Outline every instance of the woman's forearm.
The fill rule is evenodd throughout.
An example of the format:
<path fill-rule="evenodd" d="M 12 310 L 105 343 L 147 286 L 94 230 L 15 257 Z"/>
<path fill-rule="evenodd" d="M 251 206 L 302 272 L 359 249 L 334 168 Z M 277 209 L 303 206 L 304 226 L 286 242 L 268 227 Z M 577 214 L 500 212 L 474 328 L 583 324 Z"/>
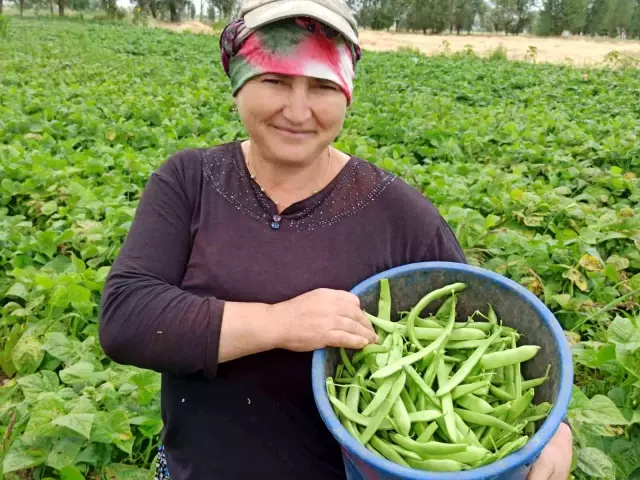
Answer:
<path fill-rule="evenodd" d="M 273 349 L 278 347 L 280 335 L 277 319 L 272 315 L 273 306 L 260 303 L 247 303 L 225 302 L 221 328 L 218 352 L 218 363 L 222 363 L 253 354 Z"/>

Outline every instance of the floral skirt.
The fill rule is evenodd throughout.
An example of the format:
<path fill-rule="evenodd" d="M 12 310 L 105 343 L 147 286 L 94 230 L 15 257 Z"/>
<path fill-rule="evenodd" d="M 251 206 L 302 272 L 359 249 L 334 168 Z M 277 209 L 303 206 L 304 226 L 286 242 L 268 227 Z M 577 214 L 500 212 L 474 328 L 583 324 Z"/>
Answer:
<path fill-rule="evenodd" d="M 158 449 L 158 453 L 156 459 L 156 470 L 154 480 L 170 480 L 170 476 L 168 470 L 164 448 L 162 444 L 159 444 Z"/>

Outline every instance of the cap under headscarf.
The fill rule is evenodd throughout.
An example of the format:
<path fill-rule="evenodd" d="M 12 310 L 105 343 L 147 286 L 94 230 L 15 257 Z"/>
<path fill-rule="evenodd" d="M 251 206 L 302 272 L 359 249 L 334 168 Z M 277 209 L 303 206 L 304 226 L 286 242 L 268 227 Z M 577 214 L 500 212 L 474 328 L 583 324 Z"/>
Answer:
<path fill-rule="evenodd" d="M 339 33 L 330 27 L 314 19 L 305 17 L 296 17 L 264 25 L 255 30 L 249 29 L 242 18 L 230 24 L 224 30 L 220 38 L 220 44 L 223 68 L 231 80 L 233 96 L 246 82 L 255 77 L 266 73 L 308 76 L 331 81 L 339 86 L 347 98 L 347 103 L 351 103 L 356 64 L 361 55 L 359 46 L 348 41 Z"/>

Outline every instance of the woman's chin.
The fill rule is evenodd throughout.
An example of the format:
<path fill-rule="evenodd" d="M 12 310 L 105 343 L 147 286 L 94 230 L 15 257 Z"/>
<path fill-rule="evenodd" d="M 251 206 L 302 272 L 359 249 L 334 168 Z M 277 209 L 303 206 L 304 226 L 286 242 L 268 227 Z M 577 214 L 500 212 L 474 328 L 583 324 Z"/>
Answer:
<path fill-rule="evenodd" d="M 316 141 L 296 142 L 291 142 L 284 141 L 280 142 L 274 142 L 270 148 L 274 155 L 283 163 L 297 163 L 309 161 L 317 157 L 323 149 Z"/>

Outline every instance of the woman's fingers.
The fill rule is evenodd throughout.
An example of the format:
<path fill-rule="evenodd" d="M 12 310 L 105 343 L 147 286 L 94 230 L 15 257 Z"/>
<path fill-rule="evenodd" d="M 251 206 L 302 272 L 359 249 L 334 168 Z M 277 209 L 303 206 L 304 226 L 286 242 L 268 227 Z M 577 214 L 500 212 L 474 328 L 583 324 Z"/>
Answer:
<path fill-rule="evenodd" d="M 375 331 L 369 329 L 357 321 L 351 318 L 347 317 L 338 317 L 336 320 L 335 329 L 342 330 L 348 333 L 360 336 L 364 338 L 370 343 L 377 343 L 378 339 Z"/>
<path fill-rule="evenodd" d="M 366 328 L 375 333 L 375 330 L 371 323 L 366 317 L 363 311 L 361 310 L 358 297 L 353 296 L 358 300 L 357 303 L 343 300 L 336 304 L 337 314 L 340 316 L 352 319 Z"/>
<path fill-rule="evenodd" d="M 330 347 L 341 347 L 358 350 L 364 348 L 369 343 L 367 339 L 361 336 L 350 333 L 343 330 L 332 330 L 327 332 L 326 345 Z"/>

